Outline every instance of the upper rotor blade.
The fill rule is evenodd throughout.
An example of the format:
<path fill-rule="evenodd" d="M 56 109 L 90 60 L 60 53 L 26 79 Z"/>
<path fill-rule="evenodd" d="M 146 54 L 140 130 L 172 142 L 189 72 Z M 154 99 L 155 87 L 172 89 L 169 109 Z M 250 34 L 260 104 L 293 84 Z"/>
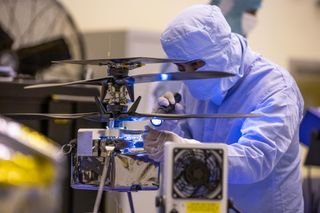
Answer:
<path fill-rule="evenodd" d="M 198 118 L 240 118 L 259 117 L 264 116 L 264 114 L 256 114 L 252 113 L 248 114 L 241 114 L 243 113 L 237 114 L 167 114 L 149 113 L 135 113 L 135 115 L 133 116 L 142 117 L 154 118 L 165 119 L 179 119 Z"/>
<path fill-rule="evenodd" d="M 72 85 L 82 84 L 89 85 L 102 85 L 104 81 L 108 81 L 113 78 L 111 77 L 103 77 L 105 78 L 94 79 L 86 80 L 82 80 L 70 82 L 60 83 L 52 83 L 42 84 L 32 85 L 24 87 L 26 89 L 44 88 L 51 87 L 56 87 Z"/>
<path fill-rule="evenodd" d="M 102 66 L 103 65 L 122 64 L 143 64 L 162 63 L 184 63 L 188 62 L 184 60 L 168 59 L 159 58 L 141 57 L 132 57 L 130 58 L 124 58 L 104 59 L 99 59 L 79 60 L 69 60 L 53 61 L 53 63 L 66 63 L 71 64 L 90 65 L 98 65 Z"/>
<path fill-rule="evenodd" d="M 49 119 L 76 119 L 83 118 L 91 116 L 99 115 L 99 113 L 95 112 L 90 112 L 88 113 L 84 113 L 66 114 L 60 114 L 42 113 L 4 113 L 3 115 L 16 119 L 29 120 L 35 120 L 40 119 L 38 120 Z"/>
<path fill-rule="evenodd" d="M 192 80 L 201 79 L 216 78 L 229 77 L 235 75 L 229 73 L 217 71 L 200 71 L 196 72 L 178 72 L 166 73 L 146 74 L 130 76 L 131 79 L 134 79 L 134 83 L 145 83 L 159 81 L 164 81 L 187 80 Z M 82 80 L 70 82 L 60 83 L 55 83 L 41 84 L 26 86 L 25 89 L 45 88 L 50 87 L 57 87 L 64 86 L 81 84 L 90 85 L 104 85 L 106 81 L 113 79 L 113 77 L 105 77 L 103 78 L 86 80 Z"/>
<path fill-rule="evenodd" d="M 135 83 L 143 83 L 159 81 L 165 81 L 186 80 L 206 79 L 211 78 L 218 78 L 234 76 L 234 74 L 218 71 L 199 71 L 195 72 L 180 72 L 164 73 L 146 74 L 129 76 L 133 78 Z"/>

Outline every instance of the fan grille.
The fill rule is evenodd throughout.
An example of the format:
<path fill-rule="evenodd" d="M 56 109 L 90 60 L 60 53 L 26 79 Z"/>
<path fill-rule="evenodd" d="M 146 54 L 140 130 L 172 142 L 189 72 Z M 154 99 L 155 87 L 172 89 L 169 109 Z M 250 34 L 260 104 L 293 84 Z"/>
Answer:
<path fill-rule="evenodd" d="M 223 173 L 222 171 L 223 167 L 223 149 L 213 149 L 191 148 L 175 148 L 173 151 L 173 158 L 174 164 L 173 169 L 172 194 L 173 198 L 178 199 L 216 199 L 221 200 L 223 195 L 222 187 Z"/>
<path fill-rule="evenodd" d="M 85 66 L 76 66 L 51 64 L 51 60 L 74 59 L 84 59 L 85 55 L 84 44 L 82 36 L 69 13 L 58 0 L 0 0 L 0 28 L 9 36 L 12 41 L 8 44 L 0 39 L 0 46 L 6 45 L 0 49 L 8 51 L 12 54 L 17 55 L 19 68 L 13 67 L 19 74 L 28 74 L 35 77 L 39 80 L 55 80 L 68 81 L 80 79 Z M 6 66 L 10 65 L 14 62 L 1 64 Z M 66 47 L 69 52 L 65 51 Z M 64 53 L 57 55 L 56 53 Z"/>

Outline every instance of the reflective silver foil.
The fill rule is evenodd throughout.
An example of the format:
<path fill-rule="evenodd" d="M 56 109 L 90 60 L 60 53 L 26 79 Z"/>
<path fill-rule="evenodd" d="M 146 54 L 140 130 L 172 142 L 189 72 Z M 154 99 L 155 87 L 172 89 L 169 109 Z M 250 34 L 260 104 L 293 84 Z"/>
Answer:
<path fill-rule="evenodd" d="M 71 184 L 73 188 L 80 189 L 88 189 L 97 190 L 100 183 L 105 162 L 107 162 L 107 175 L 104 190 L 128 191 L 149 190 L 157 190 L 159 187 L 159 168 L 158 164 L 149 159 L 145 153 L 143 147 L 143 142 L 141 142 L 141 131 L 117 129 L 81 129 L 78 131 L 77 146 L 77 152 L 72 153 L 71 178 Z"/>

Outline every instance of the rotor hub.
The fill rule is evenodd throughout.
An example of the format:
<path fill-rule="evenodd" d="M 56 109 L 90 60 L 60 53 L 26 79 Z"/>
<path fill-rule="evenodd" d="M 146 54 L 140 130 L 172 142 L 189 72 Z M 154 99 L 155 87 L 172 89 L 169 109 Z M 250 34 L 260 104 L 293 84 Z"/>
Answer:
<path fill-rule="evenodd" d="M 144 66 L 142 65 L 145 65 L 140 62 L 137 62 L 133 63 L 113 63 L 108 65 L 111 70 L 128 70 L 126 71 L 138 68 Z"/>
<path fill-rule="evenodd" d="M 105 100 L 107 105 L 127 105 L 128 102 L 127 95 L 128 94 L 125 85 L 120 85 L 109 82 L 107 88 L 107 94 Z"/>

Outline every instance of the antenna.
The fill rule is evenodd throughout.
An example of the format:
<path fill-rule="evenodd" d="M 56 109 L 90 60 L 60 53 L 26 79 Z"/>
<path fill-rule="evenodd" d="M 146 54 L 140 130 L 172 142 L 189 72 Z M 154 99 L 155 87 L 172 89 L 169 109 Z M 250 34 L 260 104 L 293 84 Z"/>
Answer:
<path fill-rule="evenodd" d="M 108 33 L 107 36 L 107 49 L 108 47 L 107 54 L 107 58 L 110 59 L 111 55 L 111 50 L 112 52 L 111 45 L 111 34 Z"/>

